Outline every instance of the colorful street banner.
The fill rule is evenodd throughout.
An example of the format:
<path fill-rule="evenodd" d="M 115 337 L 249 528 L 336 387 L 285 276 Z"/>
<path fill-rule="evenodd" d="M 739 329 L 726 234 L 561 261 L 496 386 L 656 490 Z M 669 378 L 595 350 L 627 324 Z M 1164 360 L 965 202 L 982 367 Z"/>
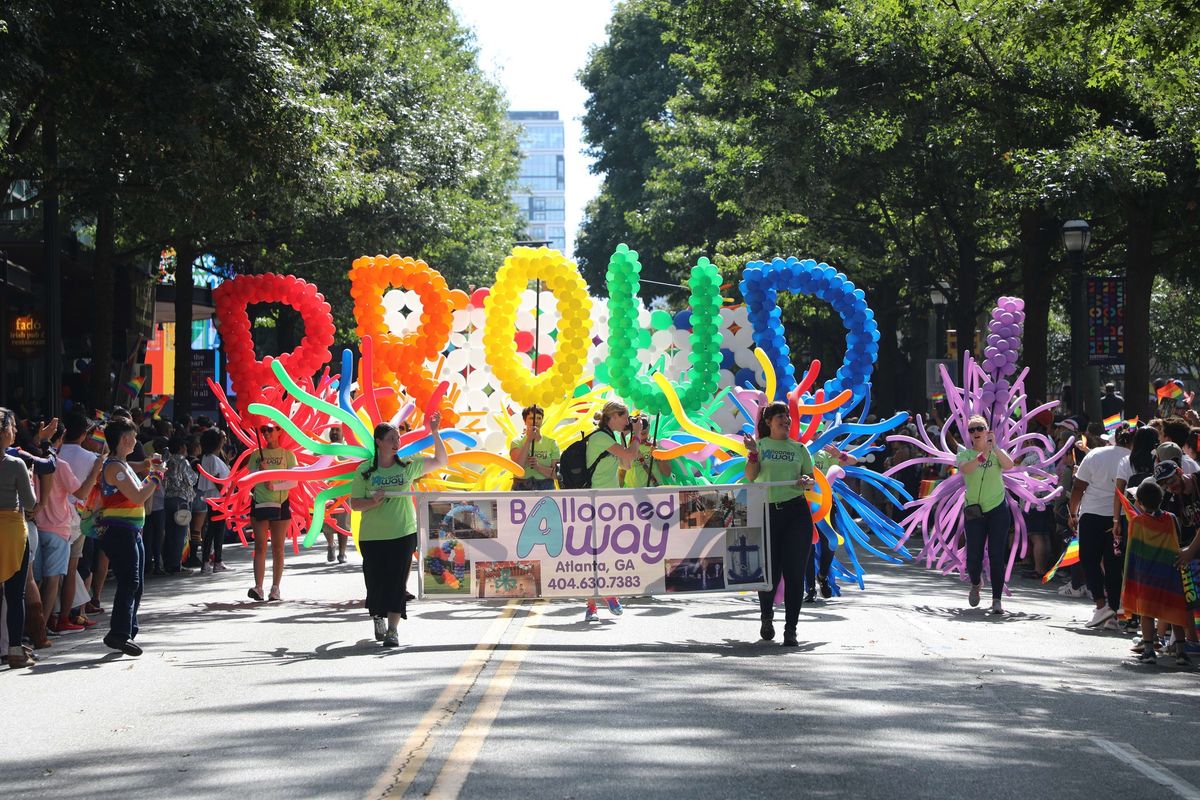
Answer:
<path fill-rule="evenodd" d="M 1124 363 L 1125 357 L 1124 345 L 1125 281 L 1124 277 L 1106 277 L 1088 276 L 1087 284 L 1089 364 L 1105 364 Z"/>
<path fill-rule="evenodd" d="M 480 598 L 555 598 L 656 595 L 692 592 L 769 589 L 768 533 L 765 515 L 766 488 L 761 485 L 735 485 L 537 492 L 417 494 L 422 571 L 421 596 Z"/>

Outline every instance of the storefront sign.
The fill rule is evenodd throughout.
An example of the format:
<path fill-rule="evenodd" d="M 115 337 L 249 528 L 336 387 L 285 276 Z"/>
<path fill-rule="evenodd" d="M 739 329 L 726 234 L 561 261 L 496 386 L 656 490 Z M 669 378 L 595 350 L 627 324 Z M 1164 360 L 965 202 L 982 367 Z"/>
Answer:
<path fill-rule="evenodd" d="M 47 345 L 47 333 L 40 314 L 26 314 L 11 318 L 9 329 L 9 343 L 11 348 L 21 355 L 28 356 L 40 355 Z"/>

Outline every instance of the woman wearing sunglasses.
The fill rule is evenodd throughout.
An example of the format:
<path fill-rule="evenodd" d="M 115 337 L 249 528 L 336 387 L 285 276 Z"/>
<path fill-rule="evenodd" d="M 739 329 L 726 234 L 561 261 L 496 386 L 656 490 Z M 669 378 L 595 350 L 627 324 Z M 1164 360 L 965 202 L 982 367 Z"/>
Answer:
<path fill-rule="evenodd" d="M 291 521 L 289 498 L 290 482 L 265 481 L 255 484 L 252 492 L 251 517 L 255 543 L 253 565 L 255 586 L 246 592 L 249 598 L 259 601 L 264 600 L 263 587 L 265 575 L 268 532 L 272 551 L 272 586 L 266 599 L 275 602 L 281 600 L 280 586 L 284 568 L 284 552 L 285 540 Z M 246 460 L 250 472 L 288 469 L 298 465 L 294 452 L 280 445 L 281 429 L 269 423 L 260 428 L 260 447 Z"/>
<path fill-rule="evenodd" d="M 1001 597 L 1005 581 L 1008 536 L 1012 523 L 1002 472 L 1014 468 L 1014 463 L 1009 455 L 995 446 L 995 438 L 985 417 L 975 415 L 968 420 L 968 446 L 958 452 L 957 462 L 966 486 L 966 497 L 964 511 L 967 546 L 967 567 L 971 585 L 968 600 L 971 608 L 979 605 L 984 551 L 988 554 L 992 595 L 992 614 L 1003 614 Z"/>

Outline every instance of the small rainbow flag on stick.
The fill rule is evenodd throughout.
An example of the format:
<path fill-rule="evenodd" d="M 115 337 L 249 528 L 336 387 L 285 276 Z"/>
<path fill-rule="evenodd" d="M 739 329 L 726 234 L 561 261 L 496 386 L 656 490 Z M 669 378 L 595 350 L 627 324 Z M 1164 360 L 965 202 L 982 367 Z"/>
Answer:
<path fill-rule="evenodd" d="M 124 389 L 131 397 L 135 398 L 140 394 L 146 379 L 144 375 L 133 376 L 125 385 Z"/>
<path fill-rule="evenodd" d="M 1042 579 L 1042 583 L 1046 583 L 1050 581 L 1059 569 L 1072 566 L 1080 561 L 1079 548 L 1079 538 L 1076 536 L 1071 539 L 1063 553 L 1055 564 L 1046 574 Z"/>
<path fill-rule="evenodd" d="M 1104 428 L 1106 432 L 1108 432 L 1116 430 L 1122 426 L 1123 421 L 1120 414 L 1115 414 L 1104 419 Z"/>
<path fill-rule="evenodd" d="M 1169 399 L 1177 399 L 1183 396 L 1184 392 L 1183 386 L 1173 380 L 1156 391 L 1158 400 Z"/>
<path fill-rule="evenodd" d="M 156 419 L 160 417 L 162 411 L 169 399 L 169 396 L 163 395 L 147 403 L 144 410 L 147 414 L 151 414 Z"/>

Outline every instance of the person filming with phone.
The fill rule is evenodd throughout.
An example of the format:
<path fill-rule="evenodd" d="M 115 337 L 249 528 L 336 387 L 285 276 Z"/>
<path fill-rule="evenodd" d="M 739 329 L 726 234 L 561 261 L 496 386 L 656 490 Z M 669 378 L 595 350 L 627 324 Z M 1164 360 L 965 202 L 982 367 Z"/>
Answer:
<path fill-rule="evenodd" d="M 964 517 L 967 547 L 967 567 L 971 585 L 968 600 L 971 607 L 979 606 L 985 546 L 989 561 L 993 614 L 1003 614 L 1001 598 L 1005 581 L 1006 552 L 1012 517 L 1008 504 L 1002 472 L 1014 468 L 1014 462 L 1008 454 L 995 446 L 995 437 L 984 417 L 976 415 L 968 420 L 968 446 L 958 452 L 957 462 L 966 486 Z"/>

